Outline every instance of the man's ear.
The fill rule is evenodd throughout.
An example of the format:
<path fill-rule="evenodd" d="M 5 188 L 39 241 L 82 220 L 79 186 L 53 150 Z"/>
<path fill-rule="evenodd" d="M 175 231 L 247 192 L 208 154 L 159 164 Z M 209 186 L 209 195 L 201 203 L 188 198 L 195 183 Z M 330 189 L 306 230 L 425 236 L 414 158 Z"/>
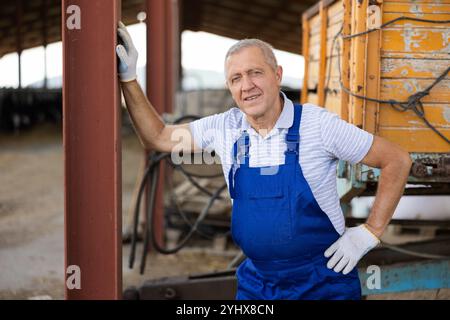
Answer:
<path fill-rule="evenodd" d="M 279 86 L 281 84 L 283 72 L 282 66 L 277 66 L 276 75 L 278 82 Z"/>

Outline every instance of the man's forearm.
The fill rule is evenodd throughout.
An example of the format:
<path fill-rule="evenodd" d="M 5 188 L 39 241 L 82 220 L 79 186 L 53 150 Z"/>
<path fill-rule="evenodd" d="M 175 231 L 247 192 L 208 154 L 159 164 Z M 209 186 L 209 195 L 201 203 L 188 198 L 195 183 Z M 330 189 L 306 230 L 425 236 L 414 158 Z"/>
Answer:
<path fill-rule="evenodd" d="M 121 85 L 127 107 L 129 113 L 136 131 L 144 147 L 148 149 L 153 148 L 155 142 L 165 125 L 162 119 L 146 97 L 137 81 L 136 80 L 128 82 L 122 82 Z"/>
<path fill-rule="evenodd" d="M 392 162 L 381 169 L 381 173 L 378 185 L 378 188 L 374 203 L 372 207 L 371 212 L 367 220 L 367 225 L 370 231 L 378 237 L 382 235 L 391 218 L 400 199 L 403 193 L 411 167 L 411 160 L 408 159 Z"/>

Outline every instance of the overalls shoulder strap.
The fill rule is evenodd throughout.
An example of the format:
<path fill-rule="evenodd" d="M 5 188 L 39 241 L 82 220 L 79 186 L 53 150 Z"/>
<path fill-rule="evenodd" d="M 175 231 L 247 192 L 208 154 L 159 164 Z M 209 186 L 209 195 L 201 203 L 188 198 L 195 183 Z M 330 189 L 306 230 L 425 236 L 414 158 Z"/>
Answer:
<path fill-rule="evenodd" d="M 250 138 L 248 133 L 245 129 L 239 138 L 235 142 L 233 146 L 233 160 L 231 168 L 230 167 L 228 175 L 229 187 L 229 191 L 231 198 L 235 198 L 236 194 L 235 192 L 234 177 L 234 173 L 237 167 L 249 167 L 249 158 Z"/>
<path fill-rule="evenodd" d="M 294 104 L 294 118 L 292 126 L 289 129 L 285 139 L 286 139 L 287 148 L 285 152 L 285 164 L 292 163 L 298 163 L 299 151 L 300 134 L 299 133 L 301 119 L 302 111 L 302 105 L 298 104 Z"/>
<path fill-rule="evenodd" d="M 249 158 L 250 138 L 248 133 L 245 129 L 241 135 L 235 143 L 234 142 L 233 149 L 233 163 L 238 164 L 247 164 L 248 166 Z"/>

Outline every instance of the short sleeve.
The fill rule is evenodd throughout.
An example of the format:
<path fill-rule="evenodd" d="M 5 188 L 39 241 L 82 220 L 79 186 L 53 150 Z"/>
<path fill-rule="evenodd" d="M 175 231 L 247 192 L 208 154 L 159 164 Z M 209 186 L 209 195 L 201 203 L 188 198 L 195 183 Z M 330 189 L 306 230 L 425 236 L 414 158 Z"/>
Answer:
<path fill-rule="evenodd" d="M 194 141 L 199 148 L 204 149 L 208 149 L 212 150 L 217 149 L 215 145 L 217 138 L 217 133 L 222 132 L 224 127 L 225 115 L 226 114 L 222 113 L 201 118 L 190 123 L 190 128 Z"/>
<path fill-rule="evenodd" d="M 338 159 L 347 161 L 353 164 L 359 163 L 366 155 L 370 149 L 373 141 L 373 135 L 339 118 L 337 114 L 329 112 L 324 108 L 320 115 L 321 135 L 325 150 L 333 157 Z"/>

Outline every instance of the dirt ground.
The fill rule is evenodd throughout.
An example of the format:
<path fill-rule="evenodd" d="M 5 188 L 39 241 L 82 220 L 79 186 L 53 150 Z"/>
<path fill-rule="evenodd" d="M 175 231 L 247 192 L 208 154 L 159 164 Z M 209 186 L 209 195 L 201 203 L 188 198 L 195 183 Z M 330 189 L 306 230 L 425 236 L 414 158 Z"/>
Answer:
<path fill-rule="evenodd" d="M 62 138 L 59 128 L 52 126 L 45 126 L 15 135 L 0 134 L 0 299 L 24 299 L 48 296 L 53 299 L 64 299 L 64 198 L 63 193 L 64 183 Z M 139 275 L 138 269 L 142 247 L 139 243 L 134 271 L 128 268 L 129 245 L 123 245 L 123 287 L 138 286 L 147 279 L 206 272 L 224 269 L 232 259 L 233 252 L 221 254 L 210 254 L 208 249 L 187 248 L 174 255 L 159 255 L 153 254 L 148 257 L 146 272 L 143 276 Z M 142 154 L 142 149 L 134 134 L 124 129 L 122 166 L 123 212 L 123 225 L 125 229 L 129 208 Z"/>
<path fill-rule="evenodd" d="M 64 299 L 64 238 L 63 157 L 61 129 L 48 125 L 18 134 L 0 134 L 0 299 L 27 299 L 35 297 L 57 299 Z M 137 265 L 133 271 L 128 268 L 129 245 L 123 245 L 123 288 L 133 285 L 138 286 L 148 279 L 224 270 L 236 253 L 232 250 L 220 253 L 208 247 L 198 248 L 192 247 L 181 250 L 178 254 L 166 256 L 153 254 L 148 257 L 146 275 L 139 275 Z M 126 226 L 126 215 L 129 209 L 142 155 L 142 149 L 134 134 L 124 129 L 123 140 L 122 172 L 123 208 L 124 218 L 123 225 Z M 432 291 L 407 293 L 398 295 L 382 295 L 370 297 L 368 299 L 446 299 L 450 297 L 449 290 Z M 139 245 L 138 254 L 142 251 Z M 136 265 L 140 264 L 138 257 Z"/>

